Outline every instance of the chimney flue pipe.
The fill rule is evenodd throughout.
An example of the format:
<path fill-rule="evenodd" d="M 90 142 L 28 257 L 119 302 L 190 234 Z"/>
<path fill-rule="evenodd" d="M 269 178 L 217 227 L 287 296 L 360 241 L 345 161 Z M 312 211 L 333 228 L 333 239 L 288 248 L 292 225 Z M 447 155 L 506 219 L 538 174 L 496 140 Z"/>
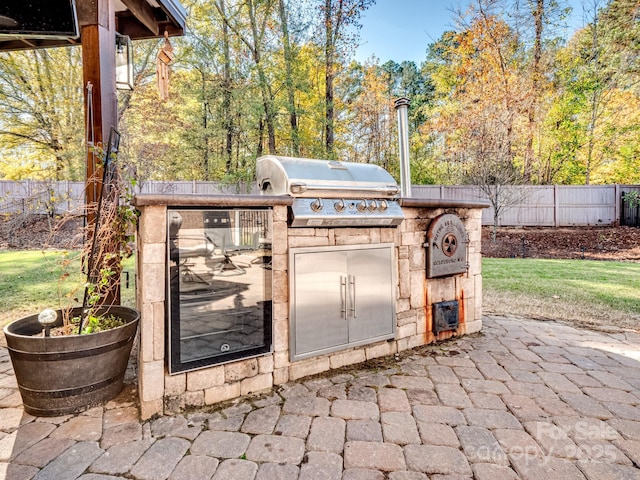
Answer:
<path fill-rule="evenodd" d="M 407 198 L 411 197 L 411 180 L 409 154 L 408 114 L 408 108 L 410 104 L 409 99 L 403 97 L 395 100 L 395 108 L 397 112 L 398 124 L 399 148 L 400 172 L 401 193 L 403 198 Z"/>

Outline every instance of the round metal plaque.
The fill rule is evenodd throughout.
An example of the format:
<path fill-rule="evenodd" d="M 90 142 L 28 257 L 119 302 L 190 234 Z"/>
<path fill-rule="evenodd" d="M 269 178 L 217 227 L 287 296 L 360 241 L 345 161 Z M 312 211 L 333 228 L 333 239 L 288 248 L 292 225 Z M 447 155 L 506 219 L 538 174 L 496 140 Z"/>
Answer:
<path fill-rule="evenodd" d="M 458 274 L 466 272 L 468 268 L 467 253 L 468 235 L 461 220 L 457 215 L 451 214 L 444 214 L 437 217 L 432 220 L 427 231 L 427 240 L 425 247 L 427 250 L 427 278 L 439 277 Z"/>

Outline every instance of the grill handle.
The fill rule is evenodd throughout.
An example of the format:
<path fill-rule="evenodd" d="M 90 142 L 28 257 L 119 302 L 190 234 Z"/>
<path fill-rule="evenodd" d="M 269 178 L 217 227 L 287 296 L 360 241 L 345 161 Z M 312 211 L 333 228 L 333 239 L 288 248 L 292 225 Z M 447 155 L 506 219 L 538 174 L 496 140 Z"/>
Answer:
<path fill-rule="evenodd" d="M 364 195 L 370 197 L 374 194 L 381 196 L 393 196 L 399 194 L 400 190 L 398 186 L 391 185 L 379 187 L 355 188 L 351 186 L 345 187 L 346 186 L 326 185 L 319 184 L 311 185 L 300 182 L 292 182 L 289 186 L 289 190 L 292 195 L 299 195 L 305 193 L 308 195 L 316 191 L 320 192 L 323 191 L 340 192 L 342 197 L 347 196 L 352 197 L 360 195 Z"/>

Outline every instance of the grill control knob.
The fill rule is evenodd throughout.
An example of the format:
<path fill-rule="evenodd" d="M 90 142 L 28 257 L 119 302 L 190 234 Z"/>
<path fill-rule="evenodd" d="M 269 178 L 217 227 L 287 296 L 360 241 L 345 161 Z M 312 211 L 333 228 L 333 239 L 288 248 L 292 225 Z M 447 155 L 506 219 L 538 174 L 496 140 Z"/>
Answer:
<path fill-rule="evenodd" d="M 356 204 L 356 209 L 361 212 L 363 212 L 366 210 L 367 206 L 367 204 L 365 200 L 362 200 Z"/>
<path fill-rule="evenodd" d="M 378 207 L 381 212 L 383 212 L 387 210 L 388 208 L 388 204 L 386 200 L 381 200 Z"/>
<path fill-rule="evenodd" d="M 378 207 L 377 201 L 375 200 L 371 200 L 368 206 L 368 210 L 372 212 L 376 210 Z"/>
<path fill-rule="evenodd" d="M 324 207 L 320 197 L 312 202 L 310 206 L 313 211 L 316 212 L 320 212 Z"/>
<path fill-rule="evenodd" d="M 340 199 L 340 200 L 334 203 L 334 207 L 337 212 L 342 212 L 344 211 L 346 207 L 343 199 Z"/>

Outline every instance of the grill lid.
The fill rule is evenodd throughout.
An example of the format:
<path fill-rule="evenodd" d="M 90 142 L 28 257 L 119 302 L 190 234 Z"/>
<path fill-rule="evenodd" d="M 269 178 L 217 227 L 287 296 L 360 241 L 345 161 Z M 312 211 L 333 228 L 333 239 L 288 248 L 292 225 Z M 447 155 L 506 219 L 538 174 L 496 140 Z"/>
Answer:
<path fill-rule="evenodd" d="M 259 188 L 261 192 L 274 195 L 290 195 L 296 197 L 309 197 L 342 198 L 352 197 L 365 198 L 391 198 L 397 196 L 400 190 L 394 178 L 385 170 L 377 165 L 360 163 L 320 160 L 268 155 L 257 159 L 256 168 L 256 176 Z"/>

